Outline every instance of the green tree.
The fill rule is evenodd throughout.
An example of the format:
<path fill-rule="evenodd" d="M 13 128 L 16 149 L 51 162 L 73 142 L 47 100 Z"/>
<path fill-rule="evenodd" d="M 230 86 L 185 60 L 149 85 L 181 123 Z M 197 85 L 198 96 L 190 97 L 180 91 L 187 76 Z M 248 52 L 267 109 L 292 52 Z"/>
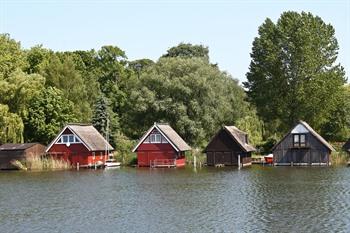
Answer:
<path fill-rule="evenodd" d="M 19 70 L 17 70 L 9 75 L 9 77 L 5 79 L 0 79 L 0 103 L 6 104 L 10 107 L 10 111 L 17 114 L 22 118 L 26 117 L 28 113 L 27 110 L 29 104 L 33 98 L 41 92 L 44 87 L 45 82 L 45 78 L 38 74 L 31 74 L 29 75 Z"/>
<path fill-rule="evenodd" d="M 9 112 L 9 107 L 6 105 L 0 104 L 0 144 L 7 143 L 23 143 L 23 132 L 24 128 L 22 120 L 18 115 L 13 113 Z"/>
<path fill-rule="evenodd" d="M 76 121 L 76 117 L 74 113 L 74 107 L 73 103 L 65 98 L 64 93 L 60 90 L 54 87 L 48 87 L 33 99 L 28 108 L 28 116 L 24 120 L 25 130 L 24 132 L 26 141 L 30 141 L 31 142 L 35 141 L 47 144 L 56 136 L 59 131 L 65 124 Z"/>
<path fill-rule="evenodd" d="M 10 38 L 9 34 L 0 34 L 0 79 L 3 78 L 7 78 L 9 74 L 16 70 L 17 69 L 24 69 L 27 65 L 24 52 L 22 50 L 19 42 L 17 42 L 13 39 Z"/>
<path fill-rule="evenodd" d="M 185 140 L 194 145 L 203 146 L 221 126 L 223 124 L 231 125 L 236 123 L 238 119 L 247 115 L 249 110 L 248 103 L 244 101 L 245 95 L 244 90 L 239 86 L 237 81 L 227 74 L 212 66 L 201 58 L 194 58 L 171 57 L 167 58 L 162 58 L 153 66 L 146 70 L 129 90 L 127 105 L 122 109 L 121 116 L 121 124 L 124 135 L 136 140 L 154 122 L 169 122 Z"/>
<path fill-rule="evenodd" d="M 43 68 L 43 67 L 48 61 L 52 55 L 53 53 L 52 51 L 44 48 L 43 47 L 42 45 L 37 45 L 26 51 L 26 57 L 28 65 L 25 70 L 26 72 L 30 74 L 35 73 L 40 73 Z"/>
<path fill-rule="evenodd" d="M 199 57 L 203 58 L 207 61 L 209 61 L 209 48 L 202 45 L 193 45 L 189 43 L 180 43 L 180 44 L 171 48 L 166 51 L 168 52 L 162 56 L 165 57 L 184 57 L 188 58 Z"/>
<path fill-rule="evenodd" d="M 94 113 L 92 119 L 92 123 L 97 130 L 105 137 L 107 136 L 107 131 L 108 133 L 109 142 L 114 146 L 116 145 L 116 134 L 118 133 L 119 127 L 119 122 L 117 114 L 112 111 L 110 107 L 108 99 L 102 95 L 100 96 L 99 96 L 95 104 L 94 109 Z M 108 119 L 108 124 L 107 122 Z"/>
<path fill-rule="evenodd" d="M 252 59 L 247 77 L 248 81 L 243 84 L 247 88 L 249 98 L 255 105 L 259 115 L 266 124 L 270 134 L 285 132 L 300 119 L 308 121 L 317 131 L 329 121 L 331 115 L 340 99 L 340 93 L 343 85 L 346 81 L 343 68 L 336 62 L 338 50 L 338 44 L 334 34 L 334 28 L 330 25 L 323 22 L 321 18 L 308 13 L 284 12 L 275 25 L 270 19 L 266 19 L 264 23 L 259 27 L 259 36 L 254 39 L 251 55 Z"/>
<path fill-rule="evenodd" d="M 66 98 L 74 103 L 74 111 L 79 121 L 85 122 L 89 122 L 91 119 L 91 107 L 88 101 L 88 91 L 86 87 L 83 79 L 80 72 L 75 68 L 75 64 L 74 58 L 68 55 L 57 54 L 53 54 L 50 58 L 48 62 L 44 65 L 41 72 L 44 77 L 46 77 L 46 86 L 56 87 L 61 90 Z"/>

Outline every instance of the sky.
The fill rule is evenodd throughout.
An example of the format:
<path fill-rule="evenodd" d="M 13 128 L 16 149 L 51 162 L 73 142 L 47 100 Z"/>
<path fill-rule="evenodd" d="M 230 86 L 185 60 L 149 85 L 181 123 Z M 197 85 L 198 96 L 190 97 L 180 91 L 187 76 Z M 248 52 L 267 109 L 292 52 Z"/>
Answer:
<path fill-rule="evenodd" d="M 90 0 L 85 1 L 79 0 L 0 0 L 0 33 L 9 33 L 11 37 L 20 42 L 23 48 L 28 48 L 40 44 L 55 51 L 89 50 L 93 48 L 97 50 L 104 45 L 114 45 L 124 50 L 130 60 L 148 58 L 155 61 L 171 47 L 183 42 L 208 46 L 210 51 L 210 61 L 219 65 L 220 69 L 226 71 L 241 82 L 246 80 L 245 75 L 249 69 L 250 55 L 253 40 L 257 35 L 258 28 L 267 17 L 276 22 L 283 11 L 306 11 L 319 16 L 328 24 L 333 24 L 340 48 L 338 61 L 345 68 L 346 74 L 349 78 L 350 66 L 350 0 L 289 1 L 285 0 L 238 0 L 234 1 L 222 0 L 208 0 L 204 1 L 194 0 L 143 0 L 114 0 Z"/>

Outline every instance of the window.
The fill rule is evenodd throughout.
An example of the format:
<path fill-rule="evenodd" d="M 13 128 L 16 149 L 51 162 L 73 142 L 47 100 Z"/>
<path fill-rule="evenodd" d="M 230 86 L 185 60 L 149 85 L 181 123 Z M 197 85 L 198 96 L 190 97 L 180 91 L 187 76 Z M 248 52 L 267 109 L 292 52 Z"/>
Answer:
<path fill-rule="evenodd" d="M 63 135 L 57 140 L 57 144 L 65 144 L 69 143 L 72 144 L 77 143 L 81 143 L 81 141 L 73 134 L 69 134 L 67 135 Z"/>
<path fill-rule="evenodd" d="M 296 147 L 305 147 L 306 145 L 306 135 L 304 134 L 294 134 L 293 137 L 293 146 Z"/>
<path fill-rule="evenodd" d="M 150 142 L 153 143 L 161 143 L 161 135 L 159 134 L 151 134 L 150 137 Z"/>

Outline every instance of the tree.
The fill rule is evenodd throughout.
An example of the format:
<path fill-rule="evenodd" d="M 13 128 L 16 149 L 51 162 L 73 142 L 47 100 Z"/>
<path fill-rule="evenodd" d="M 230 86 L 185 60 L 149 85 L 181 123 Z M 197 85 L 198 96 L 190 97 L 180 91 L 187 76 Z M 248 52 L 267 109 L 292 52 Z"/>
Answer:
<path fill-rule="evenodd" d="M 24 121 L 25 129 L 25 133 L 24 131 L 26 141 L 31 142 L 35 141 L 47 144 L 56 136 L 59 131 L 65 124 L 76 121 L 76 117 L 74 113 L 74 106 L 72 102 L 66 99 L 63 92 L 58 89 L 54 87 L 49 87 L 45 89 L 38 95 L 33 99 L 28 108 L 28 114 Z"/>
<path fill-rule="evenodd" d="M 91 109 L 90 105 L 88 101 L 88 91 L 85 85 L 84 81 L 79 71 L 75 68 L 75 64 L 74 58 L 69 55 L 61 54 L 53 54 L 48 61 L 43 67 L 41 72 L 44 77 L 46 77 L 46 86 L 56 87 L 61 90 L 66 98 L 74 103 L 75 113 L 79 121 L 86 122 L 90 122 L 91 118 Z M 88 90 L 93 91 L 95 90 Z"/>
<path fill-rule="evenodd" d="M 110 141 L 110 142 L 114 147 L 116 144 L 116 134 L 118 133 L 119 127 L 119 123 L 117 114 L 112 111 L 109 105 L 109 102 L 107 98 L 102 95 L 100 96 L 99 96 L 96 102 L 94 107 L 94 111 L 92 119 L 92 123 L 97 130 L 105 137 L 107 136 L 107 131 L 108 133 L 108 137 Z M 107 123 L 108 120 L 108 125 Z"/>
<path fill-rule="evenodd" d="M 29 75 L 19 70 L 18 70 L 10 74 L 8 78 L 0 80 L 0 103 L 6 104 L 9 106 L 9 110 L 23 118 L 27 117 L 28 111 L 28 106 L 34 97 L 36 96 L 43 90 L 45 82 L 45 78 L 38 74 L 31 74 Z"/>
<path fill-rule="evenodd" d="M 159 59 L 157 63 L 142 73 L 142 74 L 133 87 L 129 88 L 127 105 L 121 110 L 121 122 L 123 133 L 127 136 L 133 139 L 137 139 L 154 122 L 168 122 L 185 140 L 194 145 L 203 146 L 223 124 L 231 125 L 236 123 L 238 119 L 247 115 L 249 110 L 244 91 L 232 77 L 209 64 L 201 58 L 168 57 Z"/>
<path fill-rule="evenodd" d="M 7 143 L 23 143 L 23 130 L 24 128 L 22 120 L 18 115 L 13 113 L 9 112 L 9 107 L 6 105 L 0 104 L 0 144 Z"/>
<path fill-rule="evenodd" d="M 26 57 L 28 65 L 25 70 L 26 72 L 30 74 L 35 73 L 40 73 L 40 72 L 43 68 L 43 67 L 48 61 L 51 56 L 52 56 L 53 52 L 50 50 L 43 48 L 43 46 L 41 45 L 37 45 L 26 51 Z"/>
<path fill-rule="evenodd" d="M 265 122 L 271 134 L 285 132 L 300 119 L 308 121 L 317 131 L 329 120 L 332 112 L 340 99 L 340 94 L 343 85 L 346 81 L 344 70 L 340 65 L 335 63 L 337 58 L 338 44 L 334 34 L 334 28 L 330 25 L 323 22 L 321 18 L 308 13 L 284 12 L 275 25 L 270 19 L 266 19 L 264 23 L 259 27 L 259 36 L 254 39 L 251 55 L 252 59 L 247 76 L 248 81 L 244 83 L 250 100 L 255 104 L 259 115 Z"/>
<path fill-rule="evenodd" d="M 0 79 L 8 77 L 8 75 L 17 69 L 24 69 L 27 65 L 24 53 L 21 49 L 20 43 L 15 41 L 15 40 L 10 38 L 9 34 L 0 34 Z"/>
<path fill-rule="evenodd" d="M 180 43 L 180 44 L 171 48 L 166 51 L 168 52 L 162 56 L 165 57 L 184 57 L 189 58 L 198 57 L 203 58 L 207 61 L 209 61 L 209 48 L 202 45 L 193 45 L 189 43 Z"/>

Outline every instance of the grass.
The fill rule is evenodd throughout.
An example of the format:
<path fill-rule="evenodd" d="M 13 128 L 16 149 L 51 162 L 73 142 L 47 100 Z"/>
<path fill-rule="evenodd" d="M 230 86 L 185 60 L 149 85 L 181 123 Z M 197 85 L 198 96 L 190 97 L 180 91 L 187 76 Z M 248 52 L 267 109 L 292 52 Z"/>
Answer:
<path fill-rule="evenodd" d="M 12 164 L 16 167 L 21 170 L 30 171 L 37 171 L 56 170 L 64 170 L 71 169 L 72 167 L 70 163 L 66 161 L 60 159 L 56 159 L 52 157 L 37 156 L 29 156 L 29 157 L 21 161 L 17 160 L 12 161 Z"/>

